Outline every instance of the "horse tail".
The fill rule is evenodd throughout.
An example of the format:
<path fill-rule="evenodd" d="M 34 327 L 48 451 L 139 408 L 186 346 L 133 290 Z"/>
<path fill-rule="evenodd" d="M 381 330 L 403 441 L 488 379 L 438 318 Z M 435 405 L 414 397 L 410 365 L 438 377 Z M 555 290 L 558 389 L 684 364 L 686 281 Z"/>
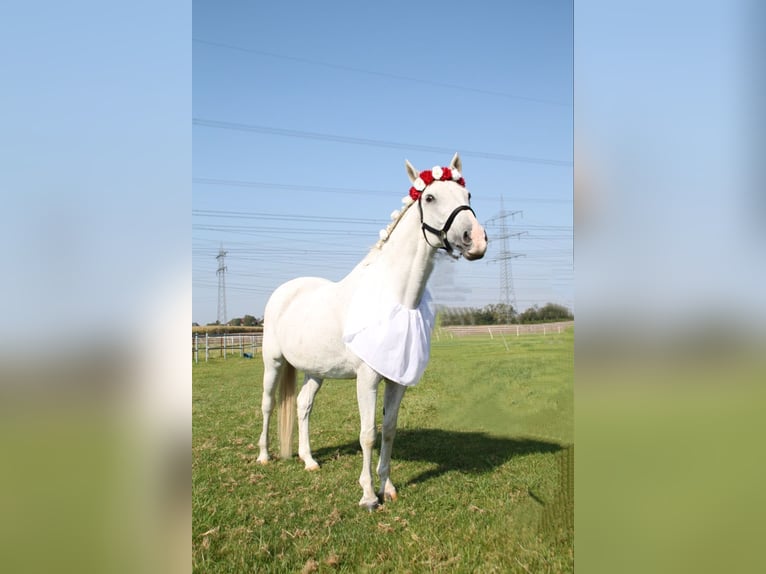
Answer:
<path fill-rule="evenodd" d="M 285 361 L 280 375 L 279 384 L 279 433 L 280 455 L 284 460 L 292 457 L 292 438 L 295 424 L 296 414 L 296 377 L 297 375 L 295 367 Z"/>

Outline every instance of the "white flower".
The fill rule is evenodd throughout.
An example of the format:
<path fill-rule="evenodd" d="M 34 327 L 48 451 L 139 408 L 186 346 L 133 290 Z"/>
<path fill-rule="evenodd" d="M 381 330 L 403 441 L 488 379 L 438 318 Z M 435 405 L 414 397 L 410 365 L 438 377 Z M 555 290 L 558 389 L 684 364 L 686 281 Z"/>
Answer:
<path fill-rule="evenodd" d="M 434 166 L 431 171 L 432 174 L 434 178 L 434 180 L 438 181 L 442 178 L 443 172 L 442 168 L 438 166 Z"/>
<path fill-rule="evenodd" d="M 396 220 L 399 216 L 400 215 L 400 211 L 399 210 L 395 210 L 391 213 L 390 217 L 392 220 Z"/>
<path fill-rule="evenodd" d="M 410 195 L 403 197 L 402 200 L 401 200 L 404 206 L 408 206 L 412 203 L 414 202 L 414 201 Z"/>
<path fill-rule="evenodd" d="M 388 236 L 388 231 L 385 229 L 381 229 L 379 232 L 379 236 L 380 240 L 386 240 Z"/>
<path fill-rule="evenodd" d="M 419 177 L 414 180 L 413 185 L 417 191 L 421 191 L 421 192 L 425 189 L 426 185 L 424 181 Z"/>
<path fill-rule="evenodd" d="M 451 172 L 452 178 L 454 181 L 458 181 L 462 176 L 460 172 L 456 169 L 452 169 Z"/>

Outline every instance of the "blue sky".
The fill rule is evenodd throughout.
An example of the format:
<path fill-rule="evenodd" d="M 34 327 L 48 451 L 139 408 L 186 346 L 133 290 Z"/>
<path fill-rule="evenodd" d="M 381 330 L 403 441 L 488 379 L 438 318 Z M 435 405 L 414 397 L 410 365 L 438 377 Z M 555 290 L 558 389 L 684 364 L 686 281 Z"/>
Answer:
<path fill-rule="evenodd" d="M 454 2 L 217 3 L 200 1 L 193 4 L 193 172 L 192 195 L 193 321 L 215 322 L 217 311 L 216 255 L 221 243 L 227 251 L 227 319 L 248 314 L 261 316 L 270 291 L 295 275 L 317 275 L 339 280 L 363 257 L 409 187 L 403 161 L 408 158 L 418 169 L 447 164 L 455 151 L 462 153 L 465 177 L 480 221 L 495 219 L 502 209 L 522 212 L 508 220 L 509 251 L 524 256 L 512 259 L 513 294 L 520 309 L 553 301 L 573 308 L 572 217 L 572 59 L 572 7 L 570 2 L 518 2 L 465 4 Z M 499 256 L 504 248 L 497 222 L 488 226 L 490 248 L 483 262 L 440 262 L 431 281 L 438 304 L 478 307 L 503 300 Z M 331 217 L 349 218 L 355 221 L 332 222 Z"/>

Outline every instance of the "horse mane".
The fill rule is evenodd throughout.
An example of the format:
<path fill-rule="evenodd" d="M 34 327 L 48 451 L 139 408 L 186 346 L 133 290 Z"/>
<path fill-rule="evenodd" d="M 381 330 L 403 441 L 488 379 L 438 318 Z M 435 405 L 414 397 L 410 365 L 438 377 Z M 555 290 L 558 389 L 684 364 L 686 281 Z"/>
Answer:
<path fill-rule="evenodd" d="M 363 260 L 360 263 L 360 265 L 367 265 L 376 260 L 381 251 L 382 247 L 387 243 L 397 225 L 403 218 L 409 209 L 416 201 L 408 196 L 402 199 L 404 206 L 399 210 L 395 210 L 391 215 L 392 220 L 384 229 L 380 231 L 380 238 L 370 250 Z"/>

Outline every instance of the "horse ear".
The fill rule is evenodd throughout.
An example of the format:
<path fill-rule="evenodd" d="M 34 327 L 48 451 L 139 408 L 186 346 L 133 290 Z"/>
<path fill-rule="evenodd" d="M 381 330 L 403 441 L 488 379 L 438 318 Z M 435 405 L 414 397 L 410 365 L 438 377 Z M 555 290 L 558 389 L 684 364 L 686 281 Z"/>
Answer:
<path fill-rule="evenodd" d="M 450 166 L 451 169 L 457 169 L 458 171 L 462 173 L 462 163 L 460 158 L 457 152 L 456 152 L 451 161 Z"/>
<path fill-rule="evenodd" d="M 413 182 L 419 177 L 419 173 L 414 167 L 408 160 L 405 160 L 405 163 L 408 176 L 411 182 Z"/>

